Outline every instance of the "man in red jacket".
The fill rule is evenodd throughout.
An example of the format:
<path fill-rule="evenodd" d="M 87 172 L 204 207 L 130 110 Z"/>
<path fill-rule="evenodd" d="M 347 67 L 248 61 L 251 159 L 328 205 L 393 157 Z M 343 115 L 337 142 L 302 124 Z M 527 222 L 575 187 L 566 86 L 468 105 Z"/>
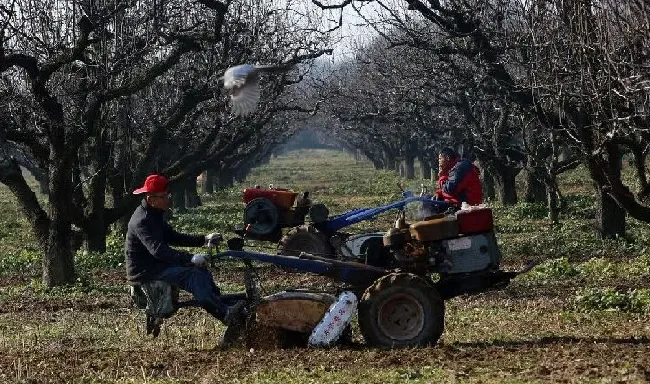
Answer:
<path fill-rule="evenodd" d="M 438 191 L 435 193 L 438 199 L 445 200 L 460 206 L 462 202 L 466 202 L 471 205 L 476 205 L 481 203 L 483 198 L 482 193 L 482 187 L 479 175 L 480 173 L 477 167 L 473 165 L 471 161 L 467 159 L 461 159 L 459 154 L 450 148 L 443 148 L 439 155 L 439 168 Z"/>

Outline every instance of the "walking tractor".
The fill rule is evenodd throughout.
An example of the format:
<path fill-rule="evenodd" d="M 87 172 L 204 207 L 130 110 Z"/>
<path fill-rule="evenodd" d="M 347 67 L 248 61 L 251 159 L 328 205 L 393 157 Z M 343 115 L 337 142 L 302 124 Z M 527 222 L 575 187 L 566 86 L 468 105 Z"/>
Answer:
<path fill-rule="evenodd" d="M 282 345 L 290 339 L 317 345 L 330 345 L 350 336 L 350 322 L 356 313 L 360 330 L 367 344 L 376 347 L 409 347 L 435 344 L 444 331 L 445 300 L 464 294 L 470 294 L 506 287 L 514 277 L 532 267 L 517 272 L 500 270 L 501 255 L 495 238 L 492 209 L 476 206 L 453 210 L 447 203 L 421 197 L 407 196 L 401 204 L 395 226 L 381 235 L 381 254 L 384 259 L 343 260 L 317 254 L 302 252 L 296 255 L 277 255 L 243 250 L 246 236 L 254 231 L 254 223 L 249 223 L 242 237 L 230 238 L 227 249 L 214 255 L 215 259 L 231 258 L 243 261 L 247 267 L 244 273 L 246 292 L 236 295 L 246 300 L 247 316 L 245 327 L 229 327 L 224 334 L 224 342 L 230 343 L 241 336 L 249 343 L 275 335 Z M 341 283 L 336 291 L 326 292 L 301 289 L 287 290 L 264 296 L 260 295 L 259 282 L 252 263 L 270 263 L 289 270 L 326 276 Z M 442 213 L 429 216 L 424 220 L 407 223 L 404 206 L 413 202 L 423 203 Z M 167 314 L 149 310 L 157 306 L 150 299 L 147 303 L 149 322 L 158 326 Z M 344 216 L 349 221 L 360 219 L 357 213 Z M 174 310 L 181 305 L 174 301 L 172 306 Z"/>
<path fill-rule="evenodd" d="M 278 254 L 296 256 L 303 253 L 344 260 L 359 261 L 378 266 L 390 260 L 388 249 L 383 246 L 383 232 L 375 232 L 354 234 L 342 231 L 347 227 L 363 221 L 373 219 L 381 214 L 395 209 L 403 211 L 408 204 L 419 202 L 427 205 L 426 209 L 420 209 L 421 216 L 425 217 L 449 207 L 434 200 L 427 194 L 424 186 L 419 196 L 415 196 L 411 191 L 402 191 L 402 199 L 385 205 L 371 208 L 356 208 L 338 215 L 330 216 L 329 209 L 322 203 L 313 204 L 309 198 L 309 192 L 304 192 L 301 198 L 296 200 L 297 193 L 286 189 L 275 188 L 271 185 L 268 189 L 257 187 L 244 189 L 242 201 L 246 204 L 244 211 L 244 224 L 242 229 L 236 231 L 240 236 L 244 235 L 246 225 L 251 227 L 246 237 L 258 240 L 278 242 Z M 282 234 L 283 228 L 291 228 L 286 234 Z M 311 223 L 305 224 L 306 216 L 310 219 Z M 291 207 L 296 201 L 295 207 Z"/>

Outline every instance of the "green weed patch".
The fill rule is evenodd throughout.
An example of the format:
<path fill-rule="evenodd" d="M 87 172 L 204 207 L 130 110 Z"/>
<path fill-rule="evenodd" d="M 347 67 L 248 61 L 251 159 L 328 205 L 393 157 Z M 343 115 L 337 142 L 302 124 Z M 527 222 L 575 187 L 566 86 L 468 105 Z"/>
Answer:
<path fill-rule="evenodd" d="M 573 304 L 577 310 L 583 310 L 587 311 L 594 310 L 608 310 L 628 312 L 646 314 L 650 313 L 650 289 L 631 289 L 622 292 L 612 288 L 587 288 L 577 293 Z"/>

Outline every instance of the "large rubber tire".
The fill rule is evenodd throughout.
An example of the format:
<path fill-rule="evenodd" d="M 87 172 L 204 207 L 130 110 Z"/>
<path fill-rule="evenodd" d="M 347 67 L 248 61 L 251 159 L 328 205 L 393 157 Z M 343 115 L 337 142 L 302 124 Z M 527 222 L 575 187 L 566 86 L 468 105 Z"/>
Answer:
<path fill-rule="evenodd" d="M 441 336 L 444 329 L 444 302 L 434 287 L 424 279 L 416 275 L 405 273 L 396 273 L 381 278 L 366 290 L 359 304 L 358 316 L 359 326 L 366 343 L 371 346 L 386 348 L 394 348 L 424 346 L 435 344 Z"/>
<path fill-rule="evenodd" d="M 372 238 L 363 243 L 361 247 L 361 253 L 365 258 L 366 263 L 370 265 L 382 268 L 389 268 L 395 264 L 394 259 L 388 247 L 384 247 L 382 238 L 376 237 L 378 238 Z"/>
<path fill-rule="evenodd" d="M 279 215 L 278 208 L 269 199 L 263 198 L 256 198 L 249 202 L 244 209 L 244 226 L 251 224 L 251 234 L 260 236 L 267 235 L 273 232 L 279 226 Z"/>
<path fill-rule="evenodd" d="M 334 258 L 334 252 L 325 235 L 324 235 L 311 226 L 301 226 L 291 229 L 280 241 L 278 247 L 278 254 L 282 255 L 297 256 L 302 252 L 309 253 L 314 255 L 323 257 Z"/>

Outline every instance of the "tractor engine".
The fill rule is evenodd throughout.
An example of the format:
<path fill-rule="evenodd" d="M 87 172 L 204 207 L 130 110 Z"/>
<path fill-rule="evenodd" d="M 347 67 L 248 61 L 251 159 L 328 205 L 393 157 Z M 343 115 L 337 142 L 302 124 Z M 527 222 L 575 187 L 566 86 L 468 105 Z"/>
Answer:
<path fill-rule="evenodd" d="M 431 273 L 438 273 L 442 276 L 498 269 L 501 257 L 493 230 L 493 218 L 491 208 L 474 208 L 473 209 L 457 211 L 455 214 L 437 215 L 428 220 L 416 222 L 407 226 L 403 221 L 398 220 L 395 227 L 388 231 L 383 238 L 384 246 L 389 247 L 394 258 L 394 262 L 396 267 L 418 274 Z"/>

